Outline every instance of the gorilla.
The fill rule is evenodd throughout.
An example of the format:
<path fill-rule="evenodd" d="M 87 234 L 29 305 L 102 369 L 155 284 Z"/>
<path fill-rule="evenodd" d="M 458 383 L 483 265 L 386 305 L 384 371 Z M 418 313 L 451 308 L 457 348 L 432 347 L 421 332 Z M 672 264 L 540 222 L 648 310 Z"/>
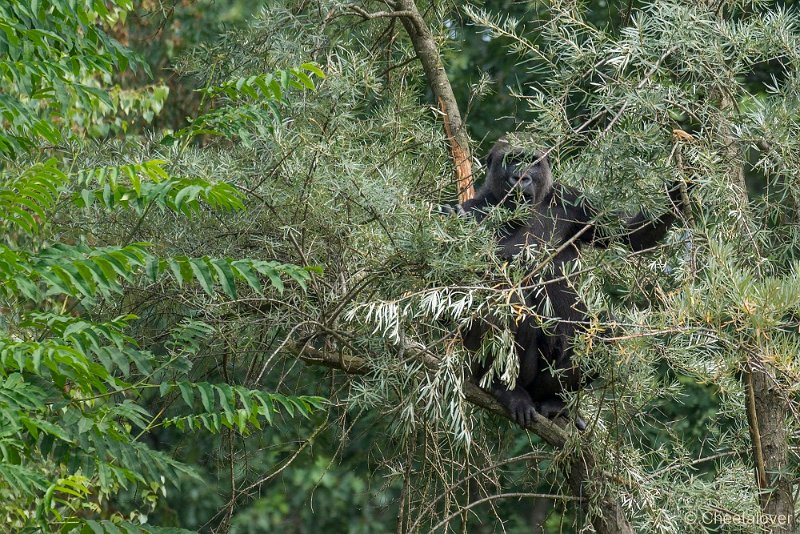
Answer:
<path fill-rule="evenodd" d="M 622 231 L 614 235 L 597 223 L 598 213 L 576 188 L 554 183 L 547 155 L 541 152 L 531 154 L 500 140 L 488 153 L 486 178 L 476 197 L 454 208 L 459 214 L 482 221 L 495 206 L 530 209 L 524 219 L 505 223 L 497 232 L 499 255 L 508 261 L 529 245 L 547 245 L 552 252 L 542 273 L 530 273 L 539 277 L 540 283 L 524 292 L 525 304 L 530 312 L 511 325 L 502 326 L 492 314 L 474 319 L 461 333 L 465 347 L 474 352 L 480 348 L 484 335 L 492 328 L 510 328 L 513 334 L 519 363 L 519 372 L 514 389 L 510 389 L 498 379 L 491 384 L 491 392 L 509 411 L 514 421 L 523 426 L 530 424 L 536 412 L 550 419 L 563 414 L 566 406 L 559 393 L 578 390 L 582 384 L 580 369 L 572 361 L 572 341 L 579 329 L 587 323 L 587 310 L 564 276 L 564 265 L 577 258 L 582 244 L 605 248 L 615 239 L 620 239 L 635 251 L 651 248 L 661 239 L 684 208 L 679 183 L 672 184 L 668 192 L 670 207 L 662 216 L 652 218 L 641 212 L 633 216 L 621 217 Z M 479 380 L 491 366 L 490 361 L 477 365 L 473 372 Z M 578 415 L 575 426 L 584 431 L 586 425 Z"/>

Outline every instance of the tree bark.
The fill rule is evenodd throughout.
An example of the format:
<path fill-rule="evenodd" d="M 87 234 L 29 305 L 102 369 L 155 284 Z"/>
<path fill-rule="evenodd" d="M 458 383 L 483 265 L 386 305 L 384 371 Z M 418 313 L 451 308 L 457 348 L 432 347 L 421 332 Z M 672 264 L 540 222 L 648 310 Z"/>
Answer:
<path fill-rule="evenodd" d="M 442 62 L 438 47 L 431 32 L 413 0 L 397 0 L 395 8 L 410 15 L 401 17 L 401 21 L 411 41 L 424 70 L 428 82 L 444 119 L 444 125 L 454 166 L 460 204 L 474 197 L 471 156 L 469 138 L 461 117 L 456 99 Z"/>
<path fill-rule="evenodd" d="M 594 457 L 589 450 L 579 450 L 572 461 L 569 477 L 569 486 L 576 497 L 587 497 L 590 501 L 596 499 L 598 508 L 602 511 L 600 515 L 594 515 L 589 518 L 597 534 L 635 534 L 625 515 L 621 503 L 606 491 L 605 479 L 606 475 L 597 468 Z M 601 496 L 597 499 L 596 494 Z"/>
<path fill-rule="evenodd" d="M 573 495 L 592 501 L 596 500 L 602 514 L 589 517 L 597 534 L 633 534 L 633 530 L 625 515 L 621 503 L 608 491 L 607 476 L 597 465 L 590 448 L 580 448 L 571 463 L 568 481 Z M 306 347 L 301 351 L 294 351 L 301 360 L 309 364 L 319 365 L 342 370 L 350 374 L 367 374 L 370 369 L 369 362 L 363 358 L 333 353 L 327 353 Z M 525 428 L 536 434 L 553 447 L 562 448 L 567 444 L 569 436 L 565 430 L 552 421 L 536 413 L 534 422 Z M 510 414 L 494 397 L 471 382 L 465 382 L 463 392 L 468 402 L 511 420 Z M 438 366 L 438 359 L 420 347 L 410 346 L 405 349 L 405 354 L 423 363 L 426 369 L 435 370 Z"/>
<path fill-rule="evenodd" d="M 790 412 L 789 398 L 781 392 L 779 384 L 769 370 L 768 364 L 762 356 L 766 352 L 759 348 L 757 338 L 755 347 L 748 352 L 743 379 L 745 383 L 745 406 L 752 446 L 753 460 L 756 482 L 760 490 L 759 501 L 762 517 L 760 522 L 764 532 L 775 534 L 789 534 L 795 532 L 794 499 L 792 492 L 792 475 L 786 471 L 789 457 L 789 444 L 786 428 L 786 418 Z M 730 170 L 731 180 L 739 190 L 742 209 L 749 212 L 749 200 L 743 164 L 739 163 L 742 158 L 742 147 L 726 123 L 722 123 L 720 131 L 727 147 L 727 161 L 734 162 Z M 720 90 L 720 110 L 727 110 L 733 107 L 734 103 L 724 90 Z"/>
<path fill-rule="evenodd" d="M 766 532 L 777 534 L 788 534 L 795 532 L 794 499 L 792 492 L 792 475 L 786 470 L 789 466 L 789 458 L 787 428 L 785 416 L 788 412 L 787 400 L 780 390 L 775 378 L 771 376 L 763 361 L 757 355 L 753 355 L 746 374 L 747 410 L 749 427 L 752 441 L 756 478 L 760 491 L 759 499 L 762 515 L 762 524 Z"/>

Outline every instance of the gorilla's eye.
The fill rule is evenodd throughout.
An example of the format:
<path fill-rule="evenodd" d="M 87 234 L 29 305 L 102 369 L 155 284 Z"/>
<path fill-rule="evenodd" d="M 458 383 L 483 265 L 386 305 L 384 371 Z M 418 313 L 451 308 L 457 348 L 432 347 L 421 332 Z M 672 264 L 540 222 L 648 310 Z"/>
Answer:
<path fill-rule="evenodd" d="M 518 164 L 523 163 L 526 159 L 526 155 L 522 152 L 510 152 L 505 155 L 504 160 L 505 165 L 509 166 Z"/>
<path fill-rule="evenodd" d="M 518 152 L 510 152 L 504 156 L 504 165 L 509 168 L 514 167 L 536 167 L 540 166 L 544 159 L 540 159 L 537 154 L 532 154 L 522 151 Z"/>

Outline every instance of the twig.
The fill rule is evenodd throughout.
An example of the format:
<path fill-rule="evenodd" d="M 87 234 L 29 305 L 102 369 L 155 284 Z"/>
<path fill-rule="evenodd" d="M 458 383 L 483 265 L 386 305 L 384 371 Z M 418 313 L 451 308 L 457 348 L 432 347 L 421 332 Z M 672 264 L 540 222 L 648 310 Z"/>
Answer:
<path fill-rule="evenodd" d="M 370 20 L 380 18 L 403 17 L 412 18 L 418 14 L 411 11 L 400 10 L 398 11 L 390 11 L 368 12 L 359 6 L 351 5 L 346 7 L 351 11 L 357 14 L 366 20 Z"/>
<path fill-rule="evenodd" d="M 483 498 L 473 502 L 453 513 L 433 527 L 429 532 L 433 532 L 448 523 L 450 520 L 466 511 L 483 503 L 499 499 L 512 498 L 542 498 L 556 500 L 583 501 L 581 497 L 575 497 L 549 494 L 529 493 L 515 492 L 513 493 L 504 493 Z"/>

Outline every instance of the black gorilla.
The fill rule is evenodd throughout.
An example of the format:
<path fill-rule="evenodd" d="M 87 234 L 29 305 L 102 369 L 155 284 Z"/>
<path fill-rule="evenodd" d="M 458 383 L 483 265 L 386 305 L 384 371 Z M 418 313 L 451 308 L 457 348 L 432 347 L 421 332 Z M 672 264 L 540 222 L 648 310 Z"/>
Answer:
<path fill-rule="evenodd" d="M 663 237 L 683 207 L 679 184 L 673 185 L 669 192 L 671 207 L 665 214 L 652 219 L 642 212 L 623 221 L 624 230 L 614 237 L 596 223 L 597 212 L 575 188 L 553 183 L 547 156 L 541 153 L 529 154 L 500 140 L 488 154 L 486 181 L 475 197 L 456 208 L 459 213 L 482 220 L 490 210 L 499 205 L 510 208 L 530 205 L 530 216 L 524 220 L 507 223 L 498 232 L 499 254 L 508 260 L 529 245 L 544 244 L 556 252 L 540 275 L 541 284 L 525 293 L 525 304 L 532 312 L 510 327 L 514 334 L 520 367 L 514 390 L 510 390 L 496 378 L 490 390 L 507 408 L 515 421 L 525 426 L 532 422 L 534 411 L 550 418 L 563 413 L 565 405 L 559 394 L 564 391 L 576 391 L 581 385 L 580 369 L 572 362 L 572 341 L 577 331 L 586 321 L 586 309 L 563 275 L 565 264 L 577 258 L 580 246 L 586 244 L 598 247 L 607 247 L 612 238 L 621 239 L 636 251 L 652 247 Z M 486 331 L 497 326 L 497 321 L 490 315 L 473 321 L 470 328 L 462 333 L 465 346 L 472 351 L 478 350 Z M 489 369 L 489 361 L 477 370 L 478 379 Z M 580 429 L 586 428 L 579 416 L 575 423 Z M 543 327 L 541 318 L 546 318 L 548 324 Z"/>

